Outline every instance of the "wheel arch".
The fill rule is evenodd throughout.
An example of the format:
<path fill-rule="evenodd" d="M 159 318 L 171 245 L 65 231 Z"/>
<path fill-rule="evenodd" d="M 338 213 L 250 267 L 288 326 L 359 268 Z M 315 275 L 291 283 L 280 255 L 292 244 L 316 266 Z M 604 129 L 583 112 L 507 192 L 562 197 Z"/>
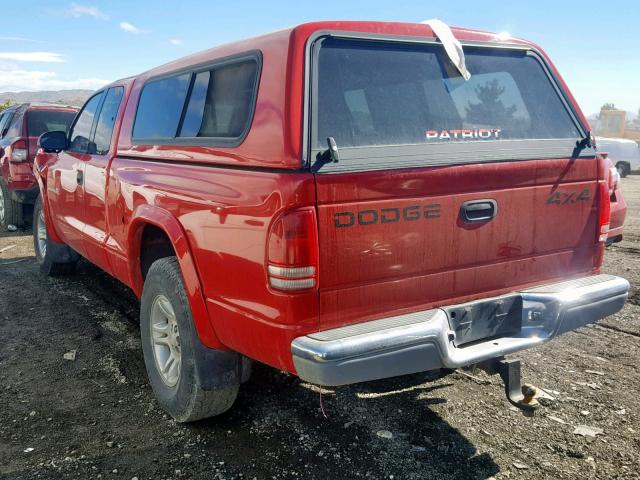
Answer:
<path fill-rule="evenodd" d="M 130 222 L 127 236 L 128 240 L 127 256 L 128 260 L 130 285 L 140 299 L 144 285 L 144 276 L 149 266 L 149 261 L 166 256 L 165 246 L 161 246 L 156 253 L 161 256 L 148 258 L 143 255 L 142 248 L 146 232 L 153 228 L 154 235 L 159 231 L 168 239 L 179 264 L 191 310 L 196 331 L 201 342 L 207 347 L 226 350 L 228 349 L 221 343 L 209 318 L 203 291 L 185 231 L 179 221 L 168 211 L 159 207 L 148 205 L 140 205 L 134 211 Z"/>
<path fill-rule="evenodd" d="M 37 160 L 39 160 L 37 155 L 34 162 L 33 171 L 39 190 L 39 195 L 41 199 L 42 207 L 44 211 L 47 234 L 52 240 L 58 243 L 64 243 L 57 231 L 53 222 L 48 197 L 46 194 L 47 190 L 46 177 L 46 172 L 47 164 L 42 164 Z M 34 202 L 34 208 L 37 201 L 37 197 Z"/>

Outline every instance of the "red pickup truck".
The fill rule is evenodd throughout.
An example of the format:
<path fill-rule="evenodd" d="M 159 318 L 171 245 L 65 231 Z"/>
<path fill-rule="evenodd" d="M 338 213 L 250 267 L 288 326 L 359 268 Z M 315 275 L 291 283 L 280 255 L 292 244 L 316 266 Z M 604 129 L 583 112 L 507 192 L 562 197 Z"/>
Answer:
<path fill-rule="evenodd" d="M 627 297 L 628 281 L 600 273 L 609 221 L 608 169 L 594 149 L 587 122 L 555 67 L 540 48 L 528 42 L 465 29 L 452 29 L 463 50 L 469 77 L 461 74 L 430 25 L 372 22 L 324 22 L 306 24 L 199 53 L 106 86 L 87 101 L 68 134 L 52 132 L 42 135 L 35 169 L 41 191 L 34 213 L 36 257 L 44 274 L 68 273 L 81 255 L 131 287 L 141 299 L 140 319 L 143 353 L 151 385 L 162 407 L 180 422 L 221 414 L 231 407 L 254 359 L 316 384 L 334 386 L 436 369 L 451 369 L 480 363 L 491 364 L 504 377 L 510 401 L 524 408 L 531 399 L 519 392 L 519 364 L 503 358 L 621 310 Z"/>

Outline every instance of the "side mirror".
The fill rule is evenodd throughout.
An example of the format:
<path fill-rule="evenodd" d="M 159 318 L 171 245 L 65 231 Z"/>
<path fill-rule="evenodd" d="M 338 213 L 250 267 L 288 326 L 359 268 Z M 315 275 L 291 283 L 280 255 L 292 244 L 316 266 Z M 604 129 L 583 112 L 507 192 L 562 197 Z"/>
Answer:
<path fill-rule="evenodd" d="M 66 132 L 62 131 L 52 131 L 50 132 L 46 132 L 41 135 L 38 140 L 38 144 L 44 151 L 49 153 L 54 152 L 56 153 L 66 149 L 68 146 L 68 141 Z"/>

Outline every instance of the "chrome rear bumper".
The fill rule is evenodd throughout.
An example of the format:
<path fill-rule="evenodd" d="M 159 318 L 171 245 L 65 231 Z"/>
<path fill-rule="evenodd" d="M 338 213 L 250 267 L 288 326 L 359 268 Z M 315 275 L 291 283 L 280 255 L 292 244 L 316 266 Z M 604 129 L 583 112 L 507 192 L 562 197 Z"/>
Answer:
<path fill-rule="evenodd" d="M 328 386 L 342 385 L 442 368 L 456 368 L 499 357 L 544 343 L 561 334 L 599 320 L 620 310 L 627 299 L 629 284 L 625 279 L 610 275 L 597 275 L 523 290 L 506 296 L 480 300 L 461 305 L 440 308 L 372 321 L 320 332 L 297 338 L 291 344 L 294 363 L 299 377 L 308 382 Z M 475 307 L 493 302 L 497 305 L 514 298 L 518 299 L 518 329 L 505 335 L 499 335 L 460 345 L 460 325 L 454 330 L 451 311 L 474 312 Z"/>

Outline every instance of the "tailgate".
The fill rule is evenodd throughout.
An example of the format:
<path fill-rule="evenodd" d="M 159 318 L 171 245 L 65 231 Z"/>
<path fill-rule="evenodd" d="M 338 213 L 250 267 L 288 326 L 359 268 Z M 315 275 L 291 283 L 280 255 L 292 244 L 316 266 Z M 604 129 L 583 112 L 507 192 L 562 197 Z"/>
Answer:
<path fill-rule="evenodd" d="M 592 148 L 576 149 L 576 142 L 586 134 L 540 59 L 529 52 L 465 46 L 466 61 L 473 78 L 466 83 L 448 64 L 440 45 L 420 45 L 329 37 L 315 49 L 316 78 L 312 92 L 312 156 L 315 160 L 320 248 L 320 324 L 325 329 L 440 305 L 449 305 L 592 271 L 598 254 L 598 167 Z M 335 140 L 339 150 L 338 163 L 331 162 L 325 150 L 328 136 Z"/>

